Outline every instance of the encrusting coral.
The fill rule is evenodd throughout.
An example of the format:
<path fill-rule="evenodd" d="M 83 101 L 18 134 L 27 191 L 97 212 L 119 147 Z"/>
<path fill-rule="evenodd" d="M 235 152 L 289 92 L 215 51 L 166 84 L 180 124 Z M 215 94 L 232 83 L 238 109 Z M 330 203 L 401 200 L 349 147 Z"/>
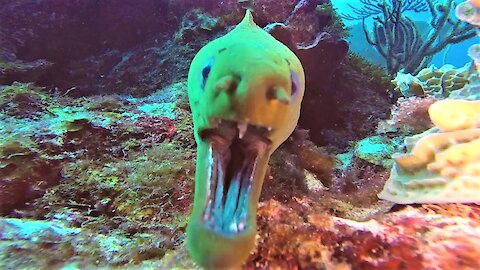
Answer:
<path fill-rule="evenodd" d="M 377 128 L 377 133 L 382 134 L 390 132 L 396 132 L 398 131 L 409 135 L 413 134 L 417 134 L 433 127 L 428 115 L 428 107 L 438 100 L 430 96 L 422 97 L 414 96 L 406 98 L 399 98 L 396 104 L 392 107 L 390 119 L 380 121 Z"/>
<path fill-rule="evenodd" d="M 470 64 L 466 64 L 463 68 L 456 68 L 451 65 L 445 65 L 440 68 L 433 66 L 420 70 L 417 76 L 406 73 L 399 72 L 392 82 L 395 86 L 395 91 L 399 92 L 399 94 L 405 97 L 418 96 L 448 97 L 452 92 L 464 88 L 469 83 L 470 79 L 469 75 Z"/>
<path fill-rule="evenodd" d="M 429 109 L 431 119 L 434 125 L 442 131 L 452 131 L 480 127 L 480 101 L 456 100 L 444 100 L 441 102 L 434 103 Z"/>
<path fill-rule="evenodd" d="M 479 203 L 480 199 L 478 195 L 480 191 L 480 101 L 454 100 L 441 100 L 430 106 L 429 111 L 430 118 L 436 127 L 425 132 L 405 139 L 405 145 L 409 153 L 394 155 L 395 164 L 392 170 L 391 175 L 379 197 L 379 198 L 402 204 L 415 203 L 450 203 L 454 202 L 473 203 Z"/>
<path fill-rule="evenodd" d="M 478 28 L 480 25 L 480 1 L 476 0 L 469 0 L 461 3 L 456 7 L 455 12 L 456 17 L 460 20 L 468 23 L 473 26 L 477 28 L 477 37 L 478 35 Z M 468 50 L 468 54 L 472 59 L 476 67 L 477 71 L 480 71 L 480 44 L 472 44 Z"/>

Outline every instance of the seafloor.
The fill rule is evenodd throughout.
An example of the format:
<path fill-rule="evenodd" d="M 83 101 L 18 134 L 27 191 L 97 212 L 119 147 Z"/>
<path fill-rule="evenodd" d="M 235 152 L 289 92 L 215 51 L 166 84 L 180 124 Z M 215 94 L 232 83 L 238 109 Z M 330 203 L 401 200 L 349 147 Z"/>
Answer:
<path fill-rule="evenodd" d="M 432 128 L 427 108 L 440 97 L 430 94 L 420 97 L 411 96 L 395 100 L 389 92 L 394 91 L 387 74 L 358 55 L 349 54 L 344 31 L 337 15 L 317 7 L 329 1 L 307 1 L 297 10 L 294 1 L 214 1 L 157 1 L 153 0 L 121 1 L 87 1 L 21 0 L 0 2 L 0 153 L 0 269 L 199 269 L 189 258 L 184 246 L 186 224 L 192 205 L 196 155 L 191 116 L 187 98 L 186 76 L 191 57 L 208 41 L 225 33 L 240 20 L 246 5 L 253 9 L 257 23 L 262 26 L 274 21 L 285 21 L 288 17 L 292 43 L 310 45 L 303 61 L 307 78 L 307 87 L 298 128 L 272 156 L 264 184 L 257 216 L 258 232 L 256 248 L 243 268 L 248 269 L 480 269 L 480 205 L 459 203 L 398 205 L 378 198 L 393 165 L 392 154 L 401 151 L 403 138 Z M 462 95 L 472 95 L 475 74 L 462 81 Z M 441 80 L 452 80 L 464 74 L 460 69 L 445 77 Z"/>

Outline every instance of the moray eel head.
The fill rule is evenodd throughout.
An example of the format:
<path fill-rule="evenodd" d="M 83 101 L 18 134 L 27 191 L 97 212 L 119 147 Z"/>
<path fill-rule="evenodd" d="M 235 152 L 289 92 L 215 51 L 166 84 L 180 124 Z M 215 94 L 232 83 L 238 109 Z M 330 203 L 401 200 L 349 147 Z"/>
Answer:
<path fill-rule="evenodd" d="M 300 62 L 293 52 L 254 23 L 251 14 L 247 11 L 245 17 L 239 25 L 227 34 L 209 43 L 200 50 L 192 61 L 188 76 L 188 92 L 194 125 L 194 134 L 197 145 L 197 155 L 194 205 L 187 229 L 187 249 L 195 261 L 206 268 L 223 269 L 240 266 L 248 257 L 255 245 L 257 205 L 270 155 L 291 134 L 297 123 L 304 91 L 304 72 Z"/>

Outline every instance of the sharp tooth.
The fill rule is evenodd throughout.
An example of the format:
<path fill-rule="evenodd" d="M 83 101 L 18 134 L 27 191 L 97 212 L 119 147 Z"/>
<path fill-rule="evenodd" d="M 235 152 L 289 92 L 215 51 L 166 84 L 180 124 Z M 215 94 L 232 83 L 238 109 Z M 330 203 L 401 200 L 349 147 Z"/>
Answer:
<path fill-rule="evenodd" d="M 248 126 L 247 125 L 246 123 L 238 123 L 239 137 L 241 139 L 242 139 L 246 131 Z"/>
<path fill-rule="evenodd" d="M 238 232 L 238 228 L 236 223 L 234 222 L 232 222 L 229 227 L 230 231 L 234 232 Z"/>
<path fill-rule="evenodd" d="M 273 128 L 269 126 L 267 129 L 269 130 L 267 131 L 271 131 L 272 129 Z"/>

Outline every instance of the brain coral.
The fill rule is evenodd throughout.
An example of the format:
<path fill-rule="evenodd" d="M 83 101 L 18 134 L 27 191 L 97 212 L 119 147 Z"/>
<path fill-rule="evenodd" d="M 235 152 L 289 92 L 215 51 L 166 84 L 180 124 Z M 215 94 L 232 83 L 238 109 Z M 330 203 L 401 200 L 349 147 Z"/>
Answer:
<path fill-rule="evenodd" d="M 423 133 L 405 139 L 406 154 L 397 154 L 393 156 L 395 163 L 390 176 L 378 198 L 401 204 L 418 203 L 480 203 L 480 101 L 454 100 L 443 100 L 435 103 L 429 108 L 429 115 L 435 127 Z"/>
<path fill-rule="evenodd" d="M 394 80 L 392 81 L 395 86 L 395 90 L 405 97 L 416 96 L 424 96 L 426 95 L 440 98 L 443 97 L 447 97 L 454 91 L 459 90 L 466 86 L 469 81 L 469 75 L 470 63 L 461 68 L 456 68 L 451 65 L 445 65 L 440 68 L 437 68 L 433 65 L 427 68 L 422 69 L 416 76 L 399 72 Z"/>

